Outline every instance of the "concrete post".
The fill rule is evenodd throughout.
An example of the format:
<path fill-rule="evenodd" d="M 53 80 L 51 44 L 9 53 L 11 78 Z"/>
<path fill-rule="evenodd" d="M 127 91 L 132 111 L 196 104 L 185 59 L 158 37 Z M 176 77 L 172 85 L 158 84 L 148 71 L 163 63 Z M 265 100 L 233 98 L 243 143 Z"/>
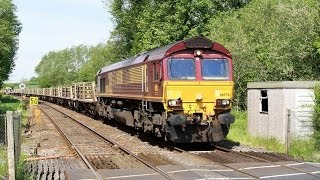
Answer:
<path fill-rule="evenodd" d="M 12 111 L 8 111 L 6 112 L 7 122 L 7 134 L 8 146 L 7 150 L 8 156 L 8 166 L 9 180 L 15 180 L 15 165 L 14 148 L 14 142 L 13 117 L 13 113 Z"/>
<path fill-rule="evenodd" d="M 289 109 L 287 109 L 287 124 L 286 131 L 287 129 L 286 136 L 286 154 L 289 154 L 290 146 L 290 131 L 291 115 L 291 110 Z"/>

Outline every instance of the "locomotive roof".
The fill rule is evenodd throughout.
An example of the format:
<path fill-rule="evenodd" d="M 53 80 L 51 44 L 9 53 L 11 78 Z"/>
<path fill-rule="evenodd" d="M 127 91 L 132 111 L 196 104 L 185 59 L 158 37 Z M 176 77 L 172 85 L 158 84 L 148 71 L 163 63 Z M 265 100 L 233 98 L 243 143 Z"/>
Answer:
<path fill-rule="evenodd" d="M 118 69 L 137 64 L 139 64 L 145 61 L 152 61 L 156 60 L 161 59 L 177 51 L 183 50 L 189 48 L 203 48 L 212 49 L 222 53 L 230 57 L 231 57 L 230 52 L 220 44 L 213 42 L 209 39 L 206 38 L 202 36 L 197 36 L 192 38 L 175 42 L 171 44 L 162 47 L 156 48 L 146 52 L 141 53 L 135 56 L 116 63 L 103 67 L 97 74 L 107 72 Z"/>

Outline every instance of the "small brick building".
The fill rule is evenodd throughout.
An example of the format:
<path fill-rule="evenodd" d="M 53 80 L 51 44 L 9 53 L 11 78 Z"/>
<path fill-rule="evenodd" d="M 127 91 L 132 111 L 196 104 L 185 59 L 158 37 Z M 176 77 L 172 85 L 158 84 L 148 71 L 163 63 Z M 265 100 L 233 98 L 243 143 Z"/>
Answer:
<path fill-rule="evenodd" d="M 314 101 L 314 93 L 313 88 L 317 82 L 303 81 L 284 81 L 280 82 L 252 82 L 247 84 L 248 98 L 248 130 L 250 135 L 261 137 L 265 137 L 269 138 L 273 137 L 285 144 L 287 138 L 308 138 L 313 133 L 312 124 L 312 117 Z"/>

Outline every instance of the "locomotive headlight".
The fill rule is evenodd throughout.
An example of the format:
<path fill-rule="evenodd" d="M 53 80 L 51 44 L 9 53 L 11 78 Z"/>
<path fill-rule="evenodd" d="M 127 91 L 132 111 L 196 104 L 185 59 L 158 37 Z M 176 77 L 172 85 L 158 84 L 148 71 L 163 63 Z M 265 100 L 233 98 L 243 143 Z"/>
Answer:
<path fill-rule="evenodd" d="M 226 106 L 230 105 L 230 100 L 228 99 L 217 99 L 216 101 L 216 105 L 219 106 Z"/>
<path fill-rule="evenodd" d="M 203 52 L 200 50 L 195 50 L 194 52 L 194 56 L 202 56 Z"/>
<path fill-rule="evenodd" d="M 180 99 L 168 100 L 168 106 L 175 107 L 183 106 L 182 105 L 182 100 L 179 98 Z"/>
<path fill-rule="evenodd" d="M 222 100 L 222 105 L 227 106 L 225 105 L 229 105 L 230 101 L 229 103 L 229 100 L 225 99 Z"/>

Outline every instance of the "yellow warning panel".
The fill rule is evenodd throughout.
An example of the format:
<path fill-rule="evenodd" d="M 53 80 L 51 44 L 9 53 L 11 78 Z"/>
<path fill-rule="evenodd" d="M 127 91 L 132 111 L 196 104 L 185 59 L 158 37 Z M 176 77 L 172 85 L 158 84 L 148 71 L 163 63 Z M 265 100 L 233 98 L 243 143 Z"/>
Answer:
<path fill-rule="evenodd" d="M 38 105 L 38 97 L 30 97 L 30 105 Z"/>

